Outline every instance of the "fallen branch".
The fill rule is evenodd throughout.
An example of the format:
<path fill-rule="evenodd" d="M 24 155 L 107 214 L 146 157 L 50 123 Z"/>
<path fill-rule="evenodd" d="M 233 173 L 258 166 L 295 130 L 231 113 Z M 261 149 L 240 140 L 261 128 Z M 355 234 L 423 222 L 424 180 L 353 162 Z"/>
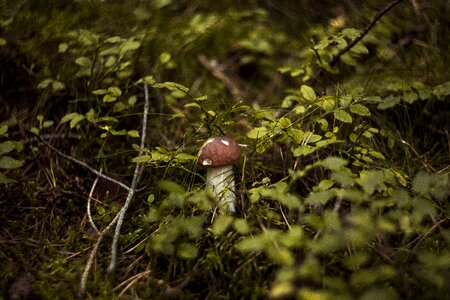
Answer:
<path fill-rule="evenodd" d="M 108 274 L 113 273 L 116 267 L 117 261 L 117 247 L 120 234 L 121 228 L 125 214 L 134 195 L 140 180 L 143 168 L 143 163 L 137 163 L 135 169 L 133 179 L 131 184 L 131 188 L 128 190 L 128 194 L 125 202 L 122 208 L 117 215 L 118 219 L 113 240 L 111 247 L 111 258 L 110 263 L 108 267 Z M 144 89 L 145 97 L 144 111 L 142 125 L 141 141 L 140 146 L 138 157 L 142 156 L 145 145 L 147 126 L 147 118 L 149 107 L 149 98 L 148 85 L 144 79 Z"/>

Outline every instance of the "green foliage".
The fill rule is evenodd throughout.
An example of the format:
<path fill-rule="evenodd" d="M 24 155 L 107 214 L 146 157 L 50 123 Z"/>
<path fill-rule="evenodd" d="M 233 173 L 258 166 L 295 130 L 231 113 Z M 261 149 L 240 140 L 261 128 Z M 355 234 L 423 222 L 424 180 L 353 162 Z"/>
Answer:
<path fill-rule="evenodd" d="M 110 246 L 101 244 L 94 273 L 89 276 L 88 289 L 91 298 L 201 298 L 358 299 L 445 298 L 449 290 L 449 198 L 450 194 L 448 112 L 450 85 L 448 77 L 448 8 L 442 3 L 429 7 L 403 2 L 381 19 L 365 37 L 333 64 L 332 59 L 358 36 L 375 14 L 376 1 L 337 3 L 328 0 L 312 7 L 309 1 L 224 2 L 168 1 L 116 1 L 106 4 L 101 1 L 51 1 L 45 6 L 35 1 L 0 4 L 0 47 L 6 66 L 0 71 L 5 84 L 1 86 L 0 163 L 2 243 L 1 288 L 6 292 L 22 269 L 33 274 L 33 294 L 42 298 L 74 298 L 81 268 L 96 237 L 84 218 L 85 201 L 94 177 L 47 151 L 21 131 L 26 129 L 49 139 L 51 144 L 99 169 L 131 179 L 136 162 L 144 164 L 144 178 L 127 215 L 120 240 L 119 268 L 115 279 L 103 281 Z M 197 153 L 206 137 L 227 134 L 242 144 L 242 159 L 235 167 L 237 214 L 219 213 L 215 196 L 205 189 L 204 168 L 195 166 Z M 117 199 L 96 199 L 91 213 L 98 227 L 105 227 L 121 208 L 124 196 Z M 146 147 L 137 146 L 141 126 L 144 80 L 149 87 L 150 108 Z M 70 134 L 77 136 L 76 144 L 68 140 Z"/>
<path fill-rule="evenodd" d="M 24 165 L 24 159 L 18 159 L 10 155 L 15 155 L 15 152 L 21 152 L 23 149 L 23 143 L 19 141 L 10 140 L 8 137 L 8 125 L 1 125 L 0 128 L 0 169 L 2 169 L 0 176 L 0 184 L 14 183 L 15 181 L 14 179 L 10 178 L 6 175 L 4 170 L 12 170 L 20 168 Z"/>

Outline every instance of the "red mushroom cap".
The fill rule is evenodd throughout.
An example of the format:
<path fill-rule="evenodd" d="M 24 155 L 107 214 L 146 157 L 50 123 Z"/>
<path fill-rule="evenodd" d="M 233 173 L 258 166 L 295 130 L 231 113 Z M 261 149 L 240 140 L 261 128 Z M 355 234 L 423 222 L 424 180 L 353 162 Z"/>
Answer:
<path fill-rule="evenodd" d="M 234 140 L 228 137 L 224 136 L 217 136 L 209 139 L 204 143 L 199 152 L 198 159 L 198 164 L 205 166 L 217 167 L 229 165 L 232 165 L 238 161 L 240 156 L 240 148 L 238 143 Z"/>

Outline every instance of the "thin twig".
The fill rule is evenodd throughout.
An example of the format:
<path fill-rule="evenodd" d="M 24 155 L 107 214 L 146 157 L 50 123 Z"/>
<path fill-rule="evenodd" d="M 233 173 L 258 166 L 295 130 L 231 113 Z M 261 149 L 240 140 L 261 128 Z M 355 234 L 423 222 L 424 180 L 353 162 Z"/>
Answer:
<path fill-rule="evenodd" d="M 94 191 L 98 181 L 99 177 L 97 177 L 94 182 L 91 188 L 88 198 L 87 208 L 88 220 L 91 226 L 97 235 L 101 234 L 100 233 L 92 218 L 91 209 L 91 201 L 93 194 Z M 100 171 L 101 173 L 101 170 Z"/>
<path fill-rule="evenodd" d="M 362 32 L 361 31 L 360 35 L 350 42 L 346 47 L 341 50 L 334 56 L 330 59 L 329 64 L 330 66 L 334 66 L 339 60 L 341 56 L 347 52 L 367 35 L 368 33 L 381 18 L 382 17 L 393 8 L 398 4 L 404 0 L 396 0 L 391 2 L 387 5 L 387 6 L 377 13 L 375 16 Z"/>
<path fill-rule="evenodd" d="M 98 176 L 103 178 L 116 184 L 129 191 L 132 189 L 123 183 L 115 179 L 103 174 L 87 164 L 77 159 L 62 152 L 53 146 L 43 139 L 38 135 L 31 131 L 27 131 L 32 134 L 41 142 L 47 147 L 62 157 L 66 159 L 87 169 Z"/>
<path fill-rule="evenodd" d="M 117 221 L 118 219 L 118 215 L 116 215 L 116 217 L 109 223 L 107 227 L 100 232 L 95 243 L 93 248 L 90 253 L 88 261 L 83 271 L 82 277 L 81 278 L 78 296 L 79 299 L 83 299 L 86 290 L 88 275 L 93 263 L 100 244 L 104 237 L 111 229 Z"/>
<path fill-rule="evenodd" d="M 137 162 L 130 190 L 129 188 L 128 193 L 125 203 L 121 209 L 118 214 L 118 221 L 115 230 L 113 241 L 111 247 L 111 258 L 110 263 L 108 267 L 108 274 L 113 273 L 116 267 L 117 261 L 117 249 L 121 228 L 125 214 L 128 208 L 135 193 L 137 187 L 139 183 L 142 172 L 142 163 L 138 163 Z M 142 125 L 141 142 L 138 157 L 142 156 L 145 145 L 147 126 L 147 119 L 149 107 L 149 95 L 147 82 L 144 79 L 144 86 L 145 100 L 143 118 Z"/>

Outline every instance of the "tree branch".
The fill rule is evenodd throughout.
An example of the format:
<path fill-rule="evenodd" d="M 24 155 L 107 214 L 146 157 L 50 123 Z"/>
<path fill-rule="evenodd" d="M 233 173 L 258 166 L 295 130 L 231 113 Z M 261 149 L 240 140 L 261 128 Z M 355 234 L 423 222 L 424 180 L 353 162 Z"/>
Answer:
<path fill-rule="evenodd" d="M 387 6 L 377 13 L 373 19 L 371 21 L 361 33 L 360 35 L 353 40 L 344 48 L 340 51 L 334 56 L 330 59 L 329 64 L 330 66 L 334 66 L 339 60 L 341 56 L 347 52 L 354 46 L 364 38 L 368 33 L 383 16 L 398 4 L 404 0 L 396 0 L 391 2 L 387 5 Z"/>

